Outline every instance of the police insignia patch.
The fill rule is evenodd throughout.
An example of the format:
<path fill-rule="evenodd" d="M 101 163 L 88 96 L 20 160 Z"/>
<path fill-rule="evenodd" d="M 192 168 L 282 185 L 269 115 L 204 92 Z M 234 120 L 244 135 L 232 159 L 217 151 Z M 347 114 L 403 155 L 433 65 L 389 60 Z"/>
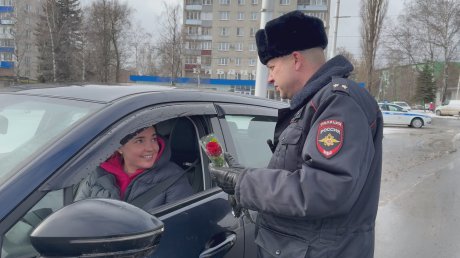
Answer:
<path fill-rule="evenodd" d="M 325 157 L 329 159 L 339 152 L 343 144 L 343 137 L 344 133 L 343 122 L 336 120 L 324 120 L 319 123 L 319 127 L 317 132 L 316 143 L 317 148 L 320 153 Z"/>

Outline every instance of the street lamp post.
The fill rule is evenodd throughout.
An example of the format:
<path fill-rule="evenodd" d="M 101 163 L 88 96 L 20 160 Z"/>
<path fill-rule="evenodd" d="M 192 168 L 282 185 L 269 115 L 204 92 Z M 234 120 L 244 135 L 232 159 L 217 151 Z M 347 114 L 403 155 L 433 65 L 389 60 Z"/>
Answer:
<path fill-rule="evenodd" d="M 335 17 L 334 15 L 335 20 L 334 35 L 333 42 L 333 46 L 331 52 L 330 58 L 332 58 L 335 56 L 336 52 L 337 39 L 338 29 L 338 24 L 339 18 L 349 18 L 352 16 L 339 16 L 340 10 L 340 0 L 337 0 L 336 4 L 337 2 L 335 13 Z"/>
<path fill-rule="evenodd" d="M 257 59 L 258 61 L 256 71 L 256 79 L 255 92 L 255 96 L 262 97 L 267 97 L 267 82 L 268 72 L 266 67 L 260 61 L 258 57 Z M 260 28 L 263 29 L 266 23 L 272 19 L 274 3 L 274 0 L 262 0 L 261 18 L 260 23 Z"/>

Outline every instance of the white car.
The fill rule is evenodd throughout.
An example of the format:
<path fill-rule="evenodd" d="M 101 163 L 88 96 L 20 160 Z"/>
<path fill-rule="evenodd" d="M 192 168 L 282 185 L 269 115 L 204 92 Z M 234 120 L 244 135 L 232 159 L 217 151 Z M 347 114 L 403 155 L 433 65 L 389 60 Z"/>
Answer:
<path fill-rule="evenodd" d="M 395 104 L 407 110 L 407 111 L 411 111 L 411 108 L 407 102 L 401 101 L 393 101 L 392 104 Z"/>
<path fill-rule="evenodd" d="M 460 100 L 450 100 L 447 105 L 443 105 L 436 108 L 436 115 L 440 116 L 447 115 L 460 115 Z"/>
<path fill-rule="evenodd" d="M 420 128 L 427 125 L 431 124 L 432 120 L 430 116 L 425 115 L 411 112 L 409 112 L 402 107 L 398 105 L 389 103 L 379 103 L 380 110 L 382 111 L 383 116 L 384 124 L 401 125 L 407 125 L 416 128 Z"/>

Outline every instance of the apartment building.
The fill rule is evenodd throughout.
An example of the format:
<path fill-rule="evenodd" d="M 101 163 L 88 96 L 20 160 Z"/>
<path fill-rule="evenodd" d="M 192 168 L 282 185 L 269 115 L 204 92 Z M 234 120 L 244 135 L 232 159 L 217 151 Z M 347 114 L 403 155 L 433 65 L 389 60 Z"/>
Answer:
<path fill-rule="evenodd" d="M 35 34 L 34 36 L 35 26 L 38 21 L 38 16 L 41 6 L 41 0 L 0 0 L 0 80 L 4 86 L 10 82 L 18 80 L 22 81 L 33 80 L 37 79 L 38 51 L 35 42 Z"/>
<path fill-rule="evenodd" d="M 260 25 L 260 12 L 263 0 L 184 0 L 184 19 L 185 43 L 184 69 L 183 74 L 187 77 L 240 80 L 255 80 L 257 60 L 257 49 L 254 36 Z M 329 13 L 328 0 L 274 0 L 274 6 L 273 19 L 292 10 L 300 10 L 307 14 L 321 18 L 328 30 Z"/>

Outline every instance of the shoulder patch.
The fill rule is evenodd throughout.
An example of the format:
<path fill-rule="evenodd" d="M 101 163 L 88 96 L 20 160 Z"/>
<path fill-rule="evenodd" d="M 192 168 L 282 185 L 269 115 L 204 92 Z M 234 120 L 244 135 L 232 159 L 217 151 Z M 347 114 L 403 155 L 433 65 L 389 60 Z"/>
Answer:
<path fill-rule="evenodd" d="M 344 133 L 344 127 L 343 122 L 336 120 L 324 120 L 319 123 L 318 128 L 316 140 L 316 145 L 319 152 L 326 158 L 330 158 L 337 154 L 343 145 Z"/>

